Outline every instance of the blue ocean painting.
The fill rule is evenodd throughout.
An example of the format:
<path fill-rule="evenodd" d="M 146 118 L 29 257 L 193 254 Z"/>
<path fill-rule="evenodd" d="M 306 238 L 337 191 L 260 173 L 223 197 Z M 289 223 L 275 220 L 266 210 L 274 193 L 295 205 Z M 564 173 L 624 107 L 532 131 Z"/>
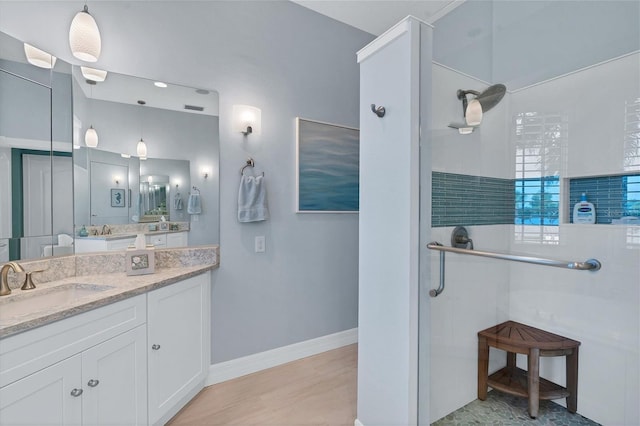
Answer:
<path fill-rule="evenodd" d="M 303 212 L 357 212 L 359 208 L 359 131 L 355 129 L 307 120 L 299 119 L 298 124 L 298 191 L 298 211 Z"/>

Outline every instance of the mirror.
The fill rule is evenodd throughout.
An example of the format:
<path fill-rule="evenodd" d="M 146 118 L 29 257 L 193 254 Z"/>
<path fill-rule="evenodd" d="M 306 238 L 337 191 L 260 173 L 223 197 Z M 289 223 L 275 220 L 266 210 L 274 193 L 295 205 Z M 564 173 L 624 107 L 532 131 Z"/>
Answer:
<path fill-rule="evenodd" d="M 74 175 L 75 195 L 74 199 L 76 238 L 100 239 L 105 234 L 125 234 L 135 236 L 138 232 L 154 233 L 165 231 L 172 232 L 169 225 L 182 232 L 187 231 L 189 245 L 213 244 L 219 242 L 218 193 L 219 142 L 218 137 L 218 92 L 169 84 L 157 84 L 153 81 L 109 72 L 103 82 L 95 82 L 85 77 L 80 68 L 73 66 L 74 125 Z M 202 213 L 191 216 L 187 211 L 188 196 L 196 189 L 201 193 Z M 95 129 L 98 136 L 97 147 L 88 147 L 85 140 L 86 129 Z M 78 232 L 83 228 L 88 231 L 88 237 L 79 237 Z M 138 151 L 141 139 L 146 146 L 146 152 Z M 95 244 L 90 244 L 89 251 L 100 250 Z M 216 171 L 204 176 L 203 169 Z M 76 243 L 76 252 L 81 251 Z"/>
<path fill-rule="evenodd" d="M 25 55 L 25 44 L 0 32 L 0 172 L 3 176 L 0 180 L 0 262 L 40 257 L 52 254 L 54 236 L 73 233 L 73 223 L 69 208 L 73 202 L 71 116 L 71 66 L 63 61 L 56 60 L 52 69 L 38 67 L 28 62 Z"/>
<path fill-rule="evenodd" d="M 181 230 L 188 229 L 188 245 L 214 244 L 219 242 L 219 181 L 218 95 L 215 91 L 169 84 L 164 88 L 156 87 L 151 80 L 108 72 L 105 82 L 88 85 L 79 68 L 57 59 L 52 70 L 35 67 L 27 62 L 22 42 L 0 32 L 0 261 L 40 258 L 44 256 L 72 253 L 75 246 L 61 235 L 76 237 L 83 225 L 106 225 L 117 230 L 118 225 L 157 224 L 153 213 L 163 206 L 161 201 L 152 208 L 143 210 L 146 201 L 141 190 L 141 176 L 167 176 L 169 181 L 164 193 L 168 224 L 180 223 Z M 195 187 L 201 194 L 202 214 L 190 215 L 187 211 L 187 200 Z M 98 147 L 87 148 L 83 136 L 90 125 L 98 130 Z M 148 159 L 137 155 L 137 143 L 142 137 L 146 143 Z M 119 172 L 112 173 L 108 182 L 100 184 L 99 179 L 107 179 L 100 169 L 113 167 Z M 92 217 L 92 200 L 102 216 Z M 136 101 L 145 99 L 146 105 L 140 106 Z M 97 181 L 92 180 L 92 163 Z"/>

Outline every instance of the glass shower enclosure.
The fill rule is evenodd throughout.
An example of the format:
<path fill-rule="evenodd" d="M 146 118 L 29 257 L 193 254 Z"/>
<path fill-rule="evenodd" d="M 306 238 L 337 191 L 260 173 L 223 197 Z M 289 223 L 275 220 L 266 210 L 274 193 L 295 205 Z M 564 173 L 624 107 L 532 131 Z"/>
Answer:
<path fill-rule="evenodd" d="M 491 375 L 506 366 L 525 372 L 520 384 L 526 392 L 532 367 L 526 354 L 511 355 L 492 344 L 485 360 L 478 332 L 512 321 L 492 331 L 507 342 L 536 340 L 535 331 L 512 324 L 518 324 L 580 343 L 574 366 L 561 351 L 548 351 L 539 358 L 539 377 L 567 389 L 576 379 L 577 416 L 567 412 L 565 394 L 556 393 L 553 402 L 542 401 L 535 417 L 541 422 L 560 417 L 570 424 L 640 424 L 640 239 L 640 2 L 631 1 L 466 1 L 433 24 L 431 117 L 428 164 L 421 164 L 421 173 L 431 173 L 431 188 L 420 193 L 430 197 L 430 209 L 420 210 L 420 222 L 431 223 L 427 241 L 420 241 L 421 276 L 419 301 L 420 305 L 418 406 L 420 424 L 504 423 L 533 415 L 526 396 L 516 397 L 497 390 L 501 386 L 490 378 L 486 400 L 478 399 L 487 389 L 483 368 Z M 504 83 L 507 92 L 499 102 L 483 111 L 480 122 L 468 123 L 464 110 L 490 86 Z M 595 223 L 574 223 L 573 209 L 583 195 L 595 206 Z M 505 254 L 554 261 L 529 263 L 467 253 L 473 246 L 473 251 Z M 450 247 L 457 242 L 462 251 L 447 251 L 443 261 L 438 247 L 426 248 L 431 241 Z M 463 225 L 467 233 L 452 239 L 452 230 Z M 601 262 L 601 268 L 591 267 L 590 258 Z M 566 374 L 575 367 L 576 377 Z"/>

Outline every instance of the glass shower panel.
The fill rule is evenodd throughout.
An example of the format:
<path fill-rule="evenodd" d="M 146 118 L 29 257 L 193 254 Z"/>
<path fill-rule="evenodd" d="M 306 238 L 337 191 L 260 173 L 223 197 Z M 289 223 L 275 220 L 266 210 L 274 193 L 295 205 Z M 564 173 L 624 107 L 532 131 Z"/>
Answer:
<path fill-rule="evenodd" d="M 638 194 L 640 119 L 640 3 L 620 1 L 574 2 L 570 1 L 466 2 L 435 22 L 431 146 L 432 152 L 431 239 L 450 247 L 452 229 L 465 226 L 474 249 L 570 262 L 600 261 L 603 268 L 597 271 L 574 270 L 453 253 L 445 254 L 445 290 L 435 298 L 425 293 L 438 286 L 441 271 L 438 251 L 426 250 L 432 274 L 421 285 L 421 351 L 420 398 L 419 423 L 442 425 L 469 422 L 509 424 L 516 417 L 536 416 L 539 422 L 580 420 L 566 409 L 575 397 L 582 424 L 640 424 L 640 316 L 640 215 Z M 481 92 L 493 84 L 505 84 L 508 92 L 498 105 L 484 113 L 481 124 L 464 133 L 447 125 L 466 120 L 457 90 Z M 497 330 L 504 334 L 489 344 L 488 373 L 521 371 L 521 397 L 510 395 L 494 374 L 486 400 L 479 386 L 486 358 L 479 331 L 508 322 Z M 596 224 L 574 224 L 570 213 L 583 192 L 596 208 Z M 519 339 L 533 346 L 563 344 L 563 350 L 543 352 L 537 363 L 535 352 L 511 346 L 512 356 L 494 346 Z M 538 395 L 554 397 L 551 401 L 529 401 L 529 377 L 536 377 L 536 368 L 542 383 Z M 551 382 L 565 389 L 546 394 Z M 577 378 L 577 391 L 566 393 Z"/>

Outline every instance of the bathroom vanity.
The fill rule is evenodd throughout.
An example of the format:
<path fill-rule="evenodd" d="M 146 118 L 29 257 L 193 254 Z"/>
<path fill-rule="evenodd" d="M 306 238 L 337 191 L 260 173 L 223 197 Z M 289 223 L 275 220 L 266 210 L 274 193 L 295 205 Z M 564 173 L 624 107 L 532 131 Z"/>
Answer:
<path fill-rule="evenodd" d="M 155 274 L 128 277 L 122 272 L 106 273 L 69 277 L 42 285 L 28 295 L 18 289 L 0 303 L 0 424 L 38 424 L 131 425 L 164 424 L 203 388 L 210 361 L 210 302 L 211 270 L 218 266 L 216 262 L 158 269 Z M 184 258 L 187 249 L 166 252 L 166 259 Z M 20 313 L 21 305 L 35 307 Z M 101 254 L 93 256 L 122 256 L 118 253 L 110 255 Z M 204 257 L 200 252 L 195 257 Z"/>
<path fill-rule="evenodd" d="M 133 244 L 136 238 L 136 234 L 115 234 L 113 235 L 99 236 L 79 237 L 75 239 L 75 247 L 76 253 L 81 253 L 107 251 L 122 250 L 126 249 L 129 245 Z M 151 244 L 158 248 L 165 248 L 184 247 L 188 245 L 188 231 L 165 232 L 159 231 L 145 234 L 147 244 Z"/>

